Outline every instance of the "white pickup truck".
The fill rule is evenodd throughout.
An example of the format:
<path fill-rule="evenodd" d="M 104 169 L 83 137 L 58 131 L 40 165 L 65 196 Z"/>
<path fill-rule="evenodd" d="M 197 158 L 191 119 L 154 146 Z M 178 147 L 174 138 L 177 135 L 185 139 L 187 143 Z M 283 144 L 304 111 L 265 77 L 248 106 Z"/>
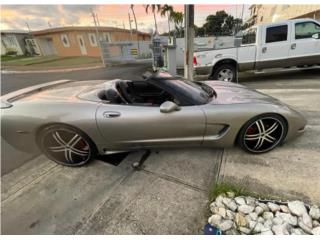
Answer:
<path fill-rule="evenodd" d="M 195 51 L 193 61 L 196 74 L 202 75 L 209 74 L 209 79 L 229 81 L 235 81 L 238 71 L 260 70 L 270 68 L 283 68 L 296 66 L 315 65 L 320 64 L 320 23 L 312 19 L 295 19 L 282 22 L 254 26 L 246 30 L 243 34 L 241 46 L 237 47 L 221 49 L 208 49 Z"/>

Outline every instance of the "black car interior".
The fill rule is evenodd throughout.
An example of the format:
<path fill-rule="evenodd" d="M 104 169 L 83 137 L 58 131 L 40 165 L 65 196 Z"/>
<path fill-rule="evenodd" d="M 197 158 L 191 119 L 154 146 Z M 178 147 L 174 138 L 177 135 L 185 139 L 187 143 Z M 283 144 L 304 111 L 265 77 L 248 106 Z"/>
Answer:
<path fill-rule="evenodd" d="M 103 100 L 104 101 L 108 101 L 115 104 L 119 104 L 123 103 L 123 99 L 122 101 L 120 94 L 114 89 L 110 88 L 110 89 L 99 91 L 98 94 L 99 99 Z"/>
<path fill-rule="evenodd" d="M 102 100 L 108 101 L 115 104 L 127 104 L 140 105 L 153 106 L 157 106 L 161 105 L 164 101 L 174 101 L 174 97 L 173 97 L 165 91 L 145 81 L 117 81 L 116 84 L 116 89 L 118 90 L 113 89 L 103 90 L 98 93 L 98 97 Z"/>

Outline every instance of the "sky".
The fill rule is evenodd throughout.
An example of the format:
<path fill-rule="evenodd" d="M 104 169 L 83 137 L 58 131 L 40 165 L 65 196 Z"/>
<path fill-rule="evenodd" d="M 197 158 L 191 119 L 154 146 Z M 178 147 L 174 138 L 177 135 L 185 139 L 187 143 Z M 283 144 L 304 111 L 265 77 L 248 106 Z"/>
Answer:
<path fill-rule="evenodd" d="M 101 26 L 109 26 L 129 29 L 128 13 L 130 12 L 132 19 L 132 12 L 129 11 L 130 5 L 122 4 L 117 5 L 1 5 L 1 21 L 0 30 L 28 30 L 27 25 L 28 24 L 31 30 L 36 30 L 45 29 L 50 27 L 73 26 L 94 26 L 93 19 L 91 13 L 94 12 L 98 15 L 99 21 Z M 195 5 L 195 24 L 198 26 L 202 26 L 207 16 L 216 12 L 216 11 L 223 10 L 232 15 L 240 18 L 243 10 L 244 20 L 249 16 L 249 5 Z M 145 11 L 145 6 L 137 4 L 134 7 L 138 24 L 138 30 L 146 32 L 151 32 L 154 28 L 154 22 L 152 13 L 147 14 Z M 157 14 L 158 30 L 161 33 L 168 31 L 168 24 L 167 19 Z M 183 12 L 184 6 L 182 5 L 173 5 L 175 11 Z"/>

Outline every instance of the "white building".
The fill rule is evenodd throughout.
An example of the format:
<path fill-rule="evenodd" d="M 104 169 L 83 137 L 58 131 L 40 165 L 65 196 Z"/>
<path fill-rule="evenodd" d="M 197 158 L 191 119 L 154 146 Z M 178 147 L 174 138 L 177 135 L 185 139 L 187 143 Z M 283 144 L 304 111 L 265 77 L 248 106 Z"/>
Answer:
<path fill-rule="evenodd" d="M 277 22 L 284 20 L 300 18 L 310 18 L 320 20 L 320 5 L 318 4 L 278 4 L 254 4 L 249 7 L 251 12 L 250 17 L 247 21 L 250 25 L 269 23 Z"/>
<path fill-rule="evenodd" d="M 25 39 L 30 38 L 30 37 L 27 31 L 17 30 L 1 30 L 1 55 L 4 55 L 9 53 L 18 55 L 22 55 L 26 54 L 27 51 Z"/>

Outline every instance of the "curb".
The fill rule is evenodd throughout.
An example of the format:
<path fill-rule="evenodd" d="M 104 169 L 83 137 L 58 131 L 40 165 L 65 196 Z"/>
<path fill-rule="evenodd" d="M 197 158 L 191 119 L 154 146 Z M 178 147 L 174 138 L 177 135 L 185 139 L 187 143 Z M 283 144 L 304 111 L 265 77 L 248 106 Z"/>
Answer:
<path fill-rule="evenodd" d="M 104 68 L 121 65 L 141 64 L 146 63 L 144 64 L 151 63 L 152 61 L 152 59 L 139 59 L 133 62 L 127 61 L 123 61 L 116 63 L 112 63 L 108 64 L 105 66 L 101 65 L 99 66 L 85 67 L 79 68 L 59 69 L 38 70 L 30 70 L 22 71 L 24 70 L 19 71 L 13 70 L 1 70 L 1 74 L 15 74 L 42 73 L 56 73 L 69 72 L 85 70 L 90 70 Z"/>
<path fill-rule="evenodd" d="M 6 70 L 1 70 L 1 74 L 17 74 L 34 73 L 54 73 L 65 72 L 69 72 L 85 70 L 90 70 L 95 69 L 104 68 L 104 66 L 95 66 L 91 67 L 76 68 L 62 69 L 58 69 L 40 70 L 28 70 L 24 71 Z"/>

